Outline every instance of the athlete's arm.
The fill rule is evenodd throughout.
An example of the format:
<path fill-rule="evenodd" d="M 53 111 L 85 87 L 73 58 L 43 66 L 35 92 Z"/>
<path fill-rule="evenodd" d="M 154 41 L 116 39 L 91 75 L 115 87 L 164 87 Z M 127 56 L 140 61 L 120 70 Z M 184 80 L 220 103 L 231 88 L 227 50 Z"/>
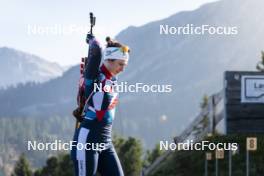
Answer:
<path fill-rule="evenodd" d="M 99 43 L 95 38 L 94 36 L 90 35 L 88 35 L 89 39 L 89 46 L 88 61 L 85 66 L 85 78 L 91 80 L 95 80 L 98 76 L 99 71 L 99 67 L 101 62 L 102 53 L 101 48 Z"/>
<path fill-rule="evenodd" d="M 87 62 L 85 64 L 85 71 L 84 75 L 85 81 L 85 97 L 88 98 L 88 97 L 91 93 L 93 90 L 93 85 L 94 81 L 98 78 L 99 73 L 99 69 L 101 61 L 102 53 L 101 48 L 99 43 L 95 38 L 94 36 L 90 35 L 88 35 L 87 38 L 88 38 L 89 50 Z"/>

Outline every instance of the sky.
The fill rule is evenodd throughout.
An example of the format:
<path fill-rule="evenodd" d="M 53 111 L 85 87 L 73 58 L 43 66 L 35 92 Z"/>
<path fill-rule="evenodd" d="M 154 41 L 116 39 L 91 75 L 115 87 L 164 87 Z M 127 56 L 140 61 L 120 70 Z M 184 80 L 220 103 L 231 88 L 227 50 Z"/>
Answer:
<path fill-rule="evenodd" d="M 129 26 L 141 26 L 150 22 L 166 18 L 178 12 L 188 10 L 193 10 L 206 3 L 215 1 L 217 0 L 157 0 L 153 1 L 141 0 L 126 1 L 116 0 L 107 1 L 99 0 L 81 0 L 77 1 L 69 0 L 68 1 L 58 0 L 53 1 L 49 0 L 44 1 L 36 0 L 26 0 L 28 1 L 12 0 L 6 1 L 0 0 L 1 5 L 0 14 L 0 35 L 0 47 L 6 46 L 27 52 L 41 57 L 49 61 L 58 63 L 63 66 L 68 66 L 80 63 L 80 58 L 87 55 L 88 46 L 85 42 L 85 38 L 89 28 L 89 12 L 93 12 L 96 17 L 96 25 L 93 31 L 101 43 L 104 43 L 104 37 L 109 36 L 113 37 Z"/>

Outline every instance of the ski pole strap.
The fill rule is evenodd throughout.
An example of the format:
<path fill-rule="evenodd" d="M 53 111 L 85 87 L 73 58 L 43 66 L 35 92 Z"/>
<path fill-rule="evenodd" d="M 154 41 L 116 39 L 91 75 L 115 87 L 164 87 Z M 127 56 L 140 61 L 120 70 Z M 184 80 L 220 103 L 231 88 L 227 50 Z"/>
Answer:
<path fill-rule="evenodd" d="M 95 92 L 92 91 L 88 97 L 85 102 L 84 107 L 81 114 L 84 114 L 86 108 L 88 103 L 88 102 L 92 96 L 92 94 Z M 85 116 L 86 115 L 84 115 L 84 116 Z"/>

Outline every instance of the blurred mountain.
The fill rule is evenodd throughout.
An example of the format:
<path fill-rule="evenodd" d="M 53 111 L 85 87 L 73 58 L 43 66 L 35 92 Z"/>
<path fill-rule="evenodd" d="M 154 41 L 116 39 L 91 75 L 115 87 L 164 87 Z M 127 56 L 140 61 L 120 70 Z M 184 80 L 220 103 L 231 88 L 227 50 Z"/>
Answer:
<path fill-rule="evenodd" d="M 47 81 L 51 79 L 62 75 L 64 69 L 59 65 L 56 63 L 52 63 L 45 60 L 37 56 L 20 51 L 11 48 L 5 47 L 1 47 L 0 50 L 0 77 L 1 81 L 0 84 L 0 88 L 18 84 L 19 83 L 25 83 L 30 81 L 33 82 L 39 82 L 39 83 Z"/>
<path fill-rule="evenodd" d="M 143 92 L 135 93 L 121 93 L 114 127 L 120 134 L 137 136 L 144 140 L 144 144 L 149 147 L 163 139 L 168 139 L 180 133 L 199 111 L 199 106 L 204 94 L 209 95 L 223 89 L 223 72 L 227 70 L 255 70 L 255 66 L 260 57 L 260 52 L 264 47 L 264 26 L 262 22 L 264 1 L 260 0 L 224 0 L 204 5 L 193 11 L 180 12 L 165 19 L 155 21 L 139 27 L 129 27 L 118 34 L 117 39 L 130 46 L 131 54 L 129 65 L 124 73 L 119 77 L 119 81 L 126 81 L 130 84 L 141 83 L 149 85 L 158 84 L 172 84 L 172 93 L 147 93 Z M 77 85 L 79 74 L 79 66 L 71 68 L 60 77 L 41 84 L 26 84 L 0 92 L 0 117 L 21 117 L 25 116 L 40 117 L 55 115 L 69 115 L 76 104 Z M 194 35 L 160 34 L 160 25 L 167 25 L 173 27 L 185 26 L 190 23 L 194 26 L 208 25 L 212 26 L 237 27 L 237 35 L 214 34 Z"/>
<path fill-rule="evenodd" d="M 145 93 L 139 94 L 127 94 L 124 107 L 125 116 L 129 121 L 124 128 L 128 131 L 133 131 L 131 134 L 135 134 L 138 129 L 130 124 L 140 124 L 139 129 L 148 133 L 152 139 L 158 141 L 179 134 L 199 111 L 199 106 L 204 94 L 210 95 L 219 91 L 223 88 L 223 72 L 227 70 L 255 70 L 256 63 L 260 60 L 261 52 L 264 48 L 264 23 L 262 23 L 264 1 L 260 0 L 224 0 L 206 4 L 195 10 L 191 11 L 184 11 L 173 15 L 165 19 L 149 23 L 139 27 L 131 26 L 119 33 L 116 38 L 131 47 L 131 57 L 126 71 L 119 79 L 131 82 L 141 82 L 149 84 L 173 84 L 173 91 L 168 94 L 160 94 L 156 93 L 152 94 Z M 188 35 L 180 34 L 160 34 L 160 25 L 172 27 L 184 27 L 188 25 L 196 27 L 207 25 L 214 27 L 235 28 L 238 34 L 213 34 L 205 33 L 204 35 L 192 34 Z M 164 115 L 166 120 L 160 121 Z"/>
<path fill-rule="evenodd" d="M 79 67 L 72 67 L 62 74 L 63 76 L 55 78 L 49 81 L 42 83 L 36 83 L 30 82 L 23 84 L 19 84 L 15 87 L 0 91 L 0 101 L 3 105 L 1 108 L 2 111 L 0 117 L 44 117 L 56 115 L 69 115 L 74 107 L 77 93 L 77 89 L 79 74 Z"/>

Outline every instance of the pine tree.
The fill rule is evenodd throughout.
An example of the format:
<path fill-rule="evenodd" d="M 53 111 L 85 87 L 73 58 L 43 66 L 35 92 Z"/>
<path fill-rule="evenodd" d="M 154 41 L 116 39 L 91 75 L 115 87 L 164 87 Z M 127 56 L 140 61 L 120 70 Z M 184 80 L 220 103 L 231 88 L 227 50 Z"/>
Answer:
<path fill-rule="evenodd" d="M 14 169 L 14 173 L 13 171 L 12 176 L 32 176 L 32 173 L 29 163 L 24 154 L 22 154 L 19 158 L 19 159 L 16 164 Z"/>
<path fill-rule="evenodd" d="M 120 149 L 119 156 L 124 170 L 124 174 L 127 175 L 132 176 L 136 176 L 140 175 L 142 168 L 142 161 L 141 157 L 142 153 L 142 146 L 139 140 L 136 139 L 132 137 L 129 137 L 123 144 Z"/>
<path fill-rule="evenodd" d="M 58 170 L 58 176 L 72 176 L 74 172 L 74 167 L 73 163 L 69 154 L 63 154 L 58 157 L 60 162 L 59 161 Z"/>
<path fill-rule="evenodd" d="M 264 72 L 264 51 L 261 51 L 261 61 L 258 62 L 256 66 L 256 69 L 259 71 Z"/>
<path fill-rule="evenodd" d="M 48 160 L 47 158 L 46 164 L 47 164 L 43 169 L 41 173 L 41 175 L 42 175 L 45 176 L 43 175 L 55 176 L 59 174 L 57 174 L 58 170 L 57 172 L 58 168 L 58 160 L 57 158 L 53 156 L 54 157 L 50 157 Z"/>
<path fill-rule="evenodd" d="M 209 98 L 207 95 L 204 95 L 201 103 L 200 102 L 200 107 L 201 109 L 205 108 L 208 104 Z"/>
<path fill-rule="evenodd" d="M 203 133 L 203 131 L 205 131 L 209 124 L 209 119 L 207 115 L 205 115 L 201 121 L 200 121 L 198 125 L 193 128 L 193 135 L 197 137 Z M 200 104 L 201 111 L 205 110 L 203 109 L 206 108 L 208 106 L 209 98 L 207 95 L 204 95 L 201 103 Z"/>
<path fill-rule="evenodd" d="M 160 145 L 158 144 L 157 143 L 154 149 L 150 151 L 151 150 L 147 150 L 146 156 L 144 162 L 144 167 L 147 167 L 153 163 L 157 158 L 161 156 L 164 152 L 163 150 L 160 150 Z"/>
<path fill-rule="evenodd" d="M 74 167 L 71 159 L 69 154 L 59 154 L 57 157 L 53 156 L 48 159 L 47 158 L 46 164 L 47 165 L 42 168 L 35 171 L 34 176 L 72 176 L 74 172 Z"/>

